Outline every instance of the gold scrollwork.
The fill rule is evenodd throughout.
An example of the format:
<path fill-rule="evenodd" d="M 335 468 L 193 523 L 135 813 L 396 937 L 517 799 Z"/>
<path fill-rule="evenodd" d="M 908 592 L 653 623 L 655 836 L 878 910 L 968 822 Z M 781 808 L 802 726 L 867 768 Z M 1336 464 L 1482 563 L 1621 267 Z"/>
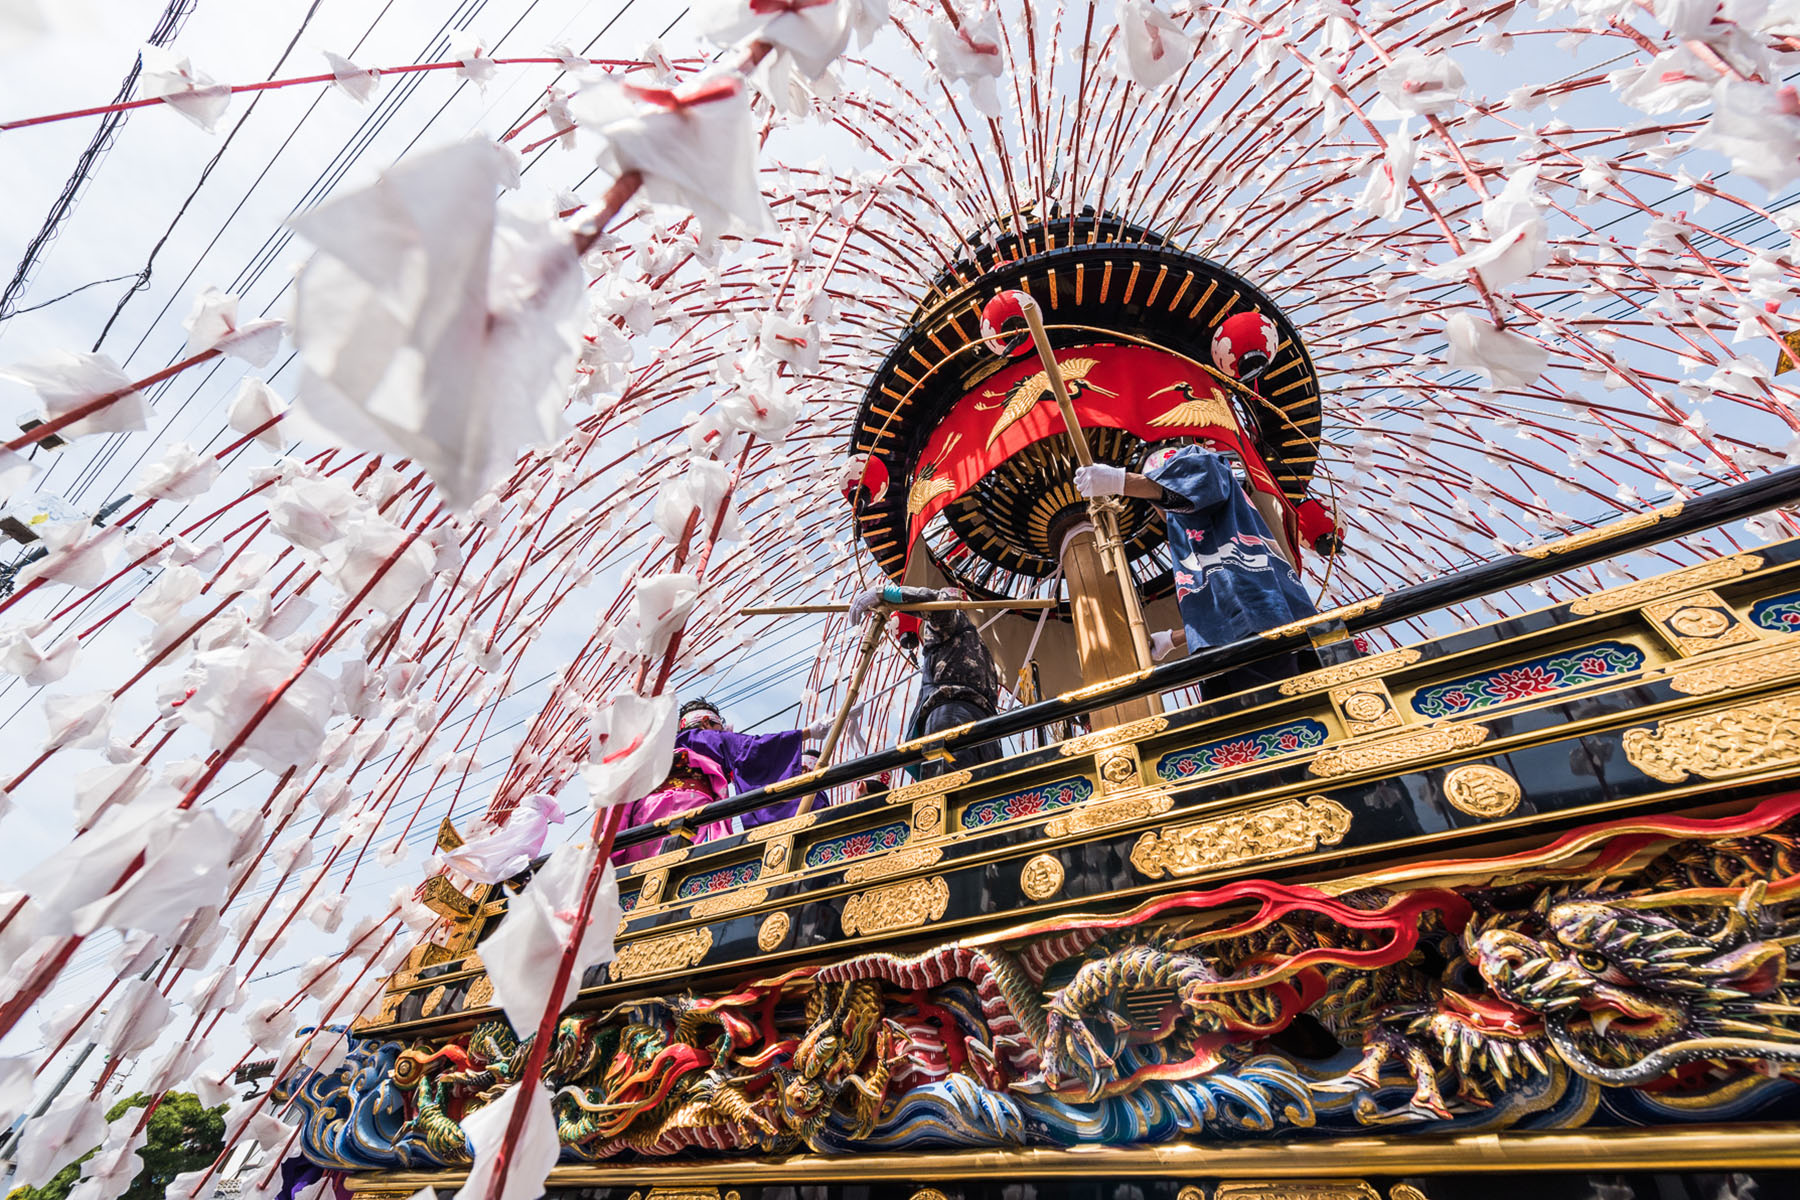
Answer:
<path fill-rule="evenodd" d="M 677 849 L 640 860 L 633 864 L 631 868 L 632 873 L 641 875 L 646 874 L 658 868 L 671 866 L 681 862 L 688 858 L 691 852 L 691 847 L 682 847 Z"/>
<path fill-rule="evenodd" d="M 740 1200 L 740 1194 L 735 1190 L 728 1190 L 721 1196 L 720 1188 L 709 1186 L 684 1186 L 680 1187 L 658 1187 L 650 1189 L 647 1195 L 636 1191 L 631 1193 L 627 1200 Z"/>
<path fill-rule="evenodd" d="M 772 951 L 782 944 L 790 930 L 791 920 L 786 912 L 775 912 L 765 918 L 758 929 L 757 940 L 759 948 L 766 952 Z"/>
<path fill-rule="evenodd" d="M 1173 799 L 1165 792 L 1158 790 L 1137 795 L 1125 796 L 1096 803 L 1089 802 L 1047 822 L 1044 827 L 1044 835 L 1049 838 L 1061 838 L 1098 830 L 1161 814 L 1173 806 Z"/>
<path fill-rule="evenodd" d="M 1274 639 L 1305 632 L 1316 626 L 1334 621 L 1344 621 L 1379 610 L 1385 596 L 1377 595 L 1343 605 L 1325 612 L 1263 631 L 1261 637 Z"/>
<path fill-rule="evenodd" d="M 1285 695 L 1297 695 L 1318 691 L 1378 675 L 1413 664 L 1421 658 L 1421 652 L 1412 648 L 1403 648 L 1326 667 L 1283 681 L 1278 690 Z"/>
<path fill-rule="evenodd" d="M 1380 1195 L 1372 1185 L 1361 1179 L 1323 1180 L 1231 1181 L 1220 1183 L 1214 1194 L 1214 1200 L 1380 1200 Z"/>
<path fill-rule="evenodd" d="M 1341 842 L 1351 826 L 1351 813 L 1329 797 L 1315 795 L 1304 800 L 1290 799 L 1143 834 L 1129 856 L 1134 867 L 1150 879 L 1187 876 L 1266 859 L 1287 857 Z"/>
<path fill-rule="evenodd" d="M 1129 722 L 1093 733 L 1077 736 L 1061 743 L 1059 747 L 1059 755 L 1066 757 L 1081 755 L 1151 736 L 1168 728 L 1168 719 L 1162 716 L 1154 716 Z"/>
<path fill-rule="evenodd" d="M 973 775 L 966 769 L 958 769 L 890 790 L 885 801 L 890 804 L 911 803 L 923 798 L 942 795 L 969 782 Z"/>
<path fill-rule="evenodd" d="M 793 834 L 811 827 L 820 817 L 816 811 L 797 815 L 756 827 L 748 831 L 745 836 L 746 843 L 755 843 Z"/>
<path fill-rule="evenodd" d="M 627 943 L 619 947 L 611 967 L 611 979 L 618 981 L 689 968 L 698 964 L 713 945 L 712 929 L 704 926 L 659 937 Z"/>
<path fill-rule="evenodd" d="M 1569 612 L 1578 615 L 1593 615 L 1637 607 L 1695 588 L 1705 587 L 1736 578 L 1759 569 L 1764 565 L 1763 557 L 1753 554 L 1742 554 L 1712 560 L 1646 580 L 1635 582 L 1577 598 L 1569 604 Z"/>
<path fill-rule="evenodd" d="M 845 935 L 872 934 L 914 928 L 941 918 L 948 909 L 949 887 L 941 875 L 924 879 L 914 879 L 852 895 L 846 902 L 840 919 Z"/>
<path fill-rule="evenodd" d="M 1059 858 L 1049 854 L 1038 854 L 1027 861 L 1021 870 L 1020 881 L 1021 890 L 1032 900 L 1039 901 L 1049 898 L 1061 890 L 1065 879 L 1065 870 Z"/>
<path fill-rule="evenodd" d="M 1485 764 L 1468 764 L 1447 772 L 1442 786 L 1445 797 L 1452 806 L 1467 814 L 1488 819 L 1496 818 L 1512 812 L 1520 802 L 1522 791 L 1516 779 L 1505 771 Z"/>
<path fill-rule="evenodd" d="M 1643 606 L 1642 615 L 1665 641 L 1682 656 L 1689 656 L 1760 641 L 1755 629 L 1742 620 L 1716 592 L 1705 590 Z"/>
<path fill-rule="evenodd" d="M 494 991 L 491 980 L 484 976 L 474 981 L 470 986 L 466 995 L 463 1006 L 465 1011 L 485 1006 L 491 1001 Z"/>
<path fill-rule="evenodd" d="M 1681 671 L 1673 676 L 1671 686 L 1674 691 L 1690 695 L 1703 695 L 1739 688 L 1749 687 L 1784 679 L 1800 674 L 1800 644 L 1790 644 Z"/>
<path fill-rule="evenodd" d="M 1478 746 L 1488 738 L 1489 730 L 1480 724 L 1462 724 L 1375 735 L 1366 741 L 1355 740 L 1322 749 L 1308 767 L 1312 774 L 1327 778 L 1367 771 L 1415 764 Z"/>
<path fill-rule="evenodd" d="M 945 800 L 941 797 L 930 797 L 915 802 L 912 815 L 912 824 L 916 833 L 925 836 L 933 836 L 940 832 L 944 826 L 946 811 Z"/>
<path fill-rule="evenodd" d="M 856 860 L 845 870 L 844 880 L 849 883 L 860 883 L 923 869 L 933 865 L 942 857 L 942 846 L 921 846 L 904 848 L 885 854 Z"/>
<path fill-rule="evenodd" d="M 1756 703 L 1695 716 L 1658 722 L 1654 729 L 1641 727 L 1626 730 L 1622 738 L 1627 759 L 1643 773 L 1668 783 L 1680 782 L 1691 775 L 1714 780 L 1730 778 L 1769 769 L 1800 765 L 1800 693 L 1790 693 Z"/>
<path fill-rule="evenodd" d="M 710 896 L 695 901 L 690 908 L 690 915 L 695 918 L 709 918 L 741 911 L 755 906 L 767 900 L 768 890 L 764 887 L 750 887 Z"/>
<path fill-rule="evenodd" d="M 1683 510 L 1684 504 L 1678 501 L 1661 508 L 1633 515 L 1611 523 L 1560 538 L 1540 545 L 1523 548 L 1518 552 L 1523 556 L 1539 560 L 1584 549 L 1677 516 Z"/>

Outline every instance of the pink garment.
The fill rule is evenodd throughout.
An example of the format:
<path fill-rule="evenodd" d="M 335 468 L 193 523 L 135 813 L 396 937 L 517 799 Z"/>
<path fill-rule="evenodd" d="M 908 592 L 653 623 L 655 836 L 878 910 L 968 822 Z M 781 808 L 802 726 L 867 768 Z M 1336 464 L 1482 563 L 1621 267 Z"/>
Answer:
<path fill-rule="evenodd" d="M 683 748 L 675 751 L 675 769 L 669 781 L 639 800 L 629 805 L 620 825 L 621 830 L 650 822 L 712 803 L 725 797 L 729 788 L 728 779 L 719 765 L 705 755 Z M 662 848 L 657 840 L 650 840 L 639 845 L 615 851 L 612 858 L 615 865 L 620 866 L 652 856 Z M 705 842 L 737 831 L 734 821 L 707 824 L 700 829 L 696 842 Z M 697 771 L 704 786 L 697 786 L 692 777 Z"/>

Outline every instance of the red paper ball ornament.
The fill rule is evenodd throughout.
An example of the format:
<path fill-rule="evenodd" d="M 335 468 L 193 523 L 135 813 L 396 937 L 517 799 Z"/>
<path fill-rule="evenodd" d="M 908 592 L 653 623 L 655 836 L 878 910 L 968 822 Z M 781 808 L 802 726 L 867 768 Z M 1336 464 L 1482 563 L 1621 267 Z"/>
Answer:
<path fill-rule="evenodd" d="M 986 342 L 987 347 L 998 355 L 1017 357 L 1030 351 L 1032 346 L 1028 323 L 1025 316 L 1025 305 L 1033 302 L 1026 294 L 1016 290 L 999 292 L 983 308 L 981 321 L 983 336 L 991 338 L 999 337 L 1004 340 Z"/>
<path fill-rule="evenodd" d="M 1280 343 L 1280 333 L 1273 320 L 1258 311 L 1239 312 L 1226 319 L 1215 333 L 1212 344 L 1212 356 L 1214 363 L 1221 371 L 1235 379 L 1246 381 L 1254 379 L 1267 369 Z"/>

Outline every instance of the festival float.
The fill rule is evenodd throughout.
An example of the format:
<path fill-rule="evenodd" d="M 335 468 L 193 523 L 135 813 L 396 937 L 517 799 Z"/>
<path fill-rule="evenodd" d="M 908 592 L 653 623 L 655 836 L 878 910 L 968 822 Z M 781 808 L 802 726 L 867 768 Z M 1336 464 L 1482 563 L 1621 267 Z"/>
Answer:
<path fill-rule="evenodd" d="M 7 670 L 50 685 L 127 610 L 79 604 L 135 585 L 155 628 L 107 703 L 159 686 L 150 726 L 82 787 L 70 861 L 99 853 L 101 876 L 31 877 L 14 896 L 4 1033 L 69 990 L 74 952 L 99 929 L 126 932 L 129 969 L 51 1032 L 125 1062 L 109 995 L 187 1034 L 151 1069 L 153 1092 L 272 1056 L 273 1088 L 233 1110 L 231 1132 L 272 1152 L 239 1194 L 286 1198 L 315 1178 L 361 1199 L 586 1200 L 1007 1200 L 1040 1193 L 1187 1200 L 1442 1200 L 1532 1190 L 1550 1198 L 1785 1195 L 1800 1183 L 1800 713 L 1800 486 L 1792 187 L 1800 179 L 1799 28 L 1771 10 L 1661 13 L 1660 7 L 966 6 L 895 1 L 890 12 L 848 3 L 721 6 L 704 21 L 718 59 L 461 45 L 416 73 L 556 72 L 549 91 L 507 132 L 409 156 L 293 220 L 311 247 L 286 332 L 203 295 L 172 377 L 221 355 L 250 362 L 213 465 L 187 445 L 93 519 L 38 487 L 13 502 Z M 1230 457 L 1266 563 L 1291 563 L 1318 612 L 1170 653 L 1179 604 L 1223 562 L 1173 550 L 1169 503 L 1080 483 L 1094 463 L 1140 473 L 1189 446 Z M 647 821 L 626 816 L 683 772 L 677 703 L 735 682 L 736 719 L 824 733 L 807 770 Z M 1004 686 L 989 710 L 946 729 L 909 723 L 918 661 L 895 634 L 932 604 L 967 615 Z M 156 382 L 85 362 L 81 378 L 24 369 L 45 410 L 0 452 L 0 480 L 143 426 L 94 421 Z M 276 961 L 296 920 L 343 946 L 249 1009 L 244 1060 L 207 1066 L 200 1045 Z M 55 697 L 49 743 L 0 784 L 18 796 L 64 754 L 105 743 L 110 710 Z M 571 182 L 554 219 L 494 205 L 525 160 Z M 287 337 L 305 370 L 290 412 L 243 346 Z M 219 84 L 163 63 L 149 105 L 215 103 Z M 256 86 L 367 88 L 382 74 L 334 56 L 332 74 Z M 343 896 L 381 870 L 401 887 L 346 926 Z M 198 866 L 150 828 L 170 814 L 215 849 Z M 171 1185 L 169 1200 L 206 1200 L 204 1171 Z M 165 537 L 145 514 L 196 507 Z M 504 703 L 524 732 L 489 732 Z"/>

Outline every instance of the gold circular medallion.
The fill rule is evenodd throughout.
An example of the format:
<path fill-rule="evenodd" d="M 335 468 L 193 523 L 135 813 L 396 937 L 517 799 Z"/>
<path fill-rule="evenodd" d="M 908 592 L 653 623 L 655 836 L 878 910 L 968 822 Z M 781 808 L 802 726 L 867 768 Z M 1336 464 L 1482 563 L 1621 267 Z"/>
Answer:
<path fill-rule="evenodd" d="M 1361 722 L 1375 721 L 1387 712 L 1387 704 L 1380 695 L 1369 692 L 1359 692 L 1347 697 L 1343 703 L 1343 710 L 1350 719 Z"/>
<path fill-rule="evenodd" d="M 1059 859 L 1049 854 L 1039 854 L 1028 861 L 1022 869 L 1020 879 L 1021 888 L 1030 899 L 1041 900 L 1051 897 L 1061 890 L 1065 877 L 1064 868 Z"/>
<path fill-rule="evenodd" d="M 765 952 L 775 950 L 785 939 L 790 929 L 790 916 L 784 912 L 777 912 L 768 916 L 759 927 L 757 938 L 759 947 Z"/>
<path fill-rule="evenodd" d="M 441 984 L 432 988 L 426 995 L 421 1008 L 421 1016 L 428 1016 L 433 1015 L 445 996 L 447 988 Z"/>
<path fill-rule="evenodd" d="M 1118 753 L 1104 760 L 1100 768 L 1101 775 L 1109 783 L 1116 785 L 1122 784 L 1131 779 L 1137 772 L 1136 764 L 1132 756 L 1126 753 Z"/>
<path fill-rule="evenodd" d="M 665 873 L 658 872 L 647 877 L 641 887 L 637 897 L 637 906 L 643 906 L 655 903 L 659 900 L 667 877 Z"/>
<path fill-rule="evenodd" d="M 1490 819 L 1508 814 L 1516 808 L 1521 798 L 1521 788 L 1515 779 L 1504 771 L 1487 765 L 1472 764 L 1456 768 L 1448 773 L 1444 780 L 1443 789 L 1446 799 L 1458 810 L 1474 816 Z"/>
<path fill-rule="evenodd" d="M 926 1187 L 918 1190 L 913 1193 L 910 1200 L 948 1200 L 946 1194 L 940 1190 L 934 1188 Z"/>
<path fill-rule="evenodd" d="M 487 1005 L 492 998 L 494 991 L 492 982 L 484 976 L 474 981 L 470 986 L 464 1002 L 465 1010 Z"/>
<path fill-rule="evenodd" d="M 1731 626 L 1731 619 L 1717 609 L 1689 606 L 1677 610 L 1666 619 L 1669 627 L 1682 636 L 1702 638 L 1715 638 Z"/>
<path fill-rule="evenodd" d="M 920 833 L 931 833 L 939 827 L 943 815 L 941 802 L 932 802 L 915 809 L 914 816 L 914 826 Z"/>
<path fill-rule="evenodd" d="M 1190 1185 L 1182 1187 L 1178 1192 L 1175 1200 L 1205 1200 L 1204 1190 L 1197 1186 Z"/>
<path fill-rule="evenodd" d="M 766 847 L 764 855 L 764 866 L 773 871 L 779 871 L 785 867 L 788 855 L 788 845 L 786 841 L 776 841 Z"/>

